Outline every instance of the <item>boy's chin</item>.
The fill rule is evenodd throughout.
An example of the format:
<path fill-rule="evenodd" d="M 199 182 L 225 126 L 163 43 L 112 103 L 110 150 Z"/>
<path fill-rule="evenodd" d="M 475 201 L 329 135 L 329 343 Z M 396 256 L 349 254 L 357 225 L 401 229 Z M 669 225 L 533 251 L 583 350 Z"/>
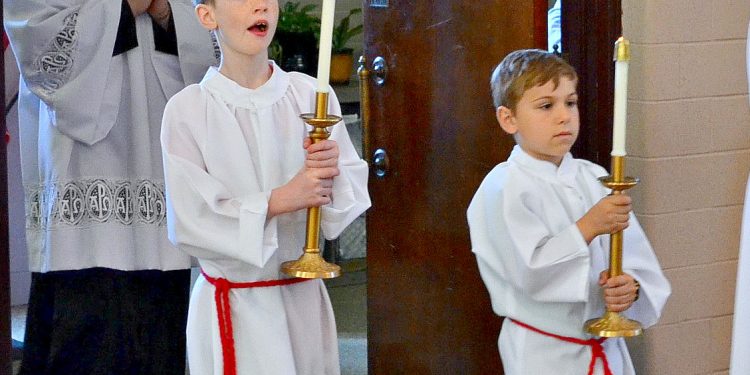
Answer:
<path fill-rule="evenodd" d="M 568 142 L 565 142 L 559 146 L 557 150 L 555 152 L 560 155 L 563 156 L 567 154 L 572 148 L 575 142 L 575 139 L 572 140 Z"/>
<path fill-rule="evenodd" d="M 552 153 L 551 154 L 550 156 L 554 158 L 558 163 L 561 162 L 570 151 L 572 147 L 566 147 L 559 149 Z"/>

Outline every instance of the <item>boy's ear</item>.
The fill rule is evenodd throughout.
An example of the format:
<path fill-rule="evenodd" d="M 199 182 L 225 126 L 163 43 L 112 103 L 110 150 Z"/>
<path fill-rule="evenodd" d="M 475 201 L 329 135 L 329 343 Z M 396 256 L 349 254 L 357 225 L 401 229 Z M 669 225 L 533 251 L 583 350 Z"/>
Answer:
<path fill-rule="evenodd" d="M 195 11 L 198 19 L 201 24 L 205 28 L 209 30 L 216 30 L 217 26 L 214 15 L 212 6 L 204 4 L 200 4 L 195 7 Z"/>
<path fill-rule="evenodd" d="M 515 118 L 513 115 L 512 110 L 504 106 L 499 106 L 496 111 L 496 117 L 498 122 L 503 130 L 508 133 L 512 135 L 516 133 L 518 129 L 516 125 Z"/>

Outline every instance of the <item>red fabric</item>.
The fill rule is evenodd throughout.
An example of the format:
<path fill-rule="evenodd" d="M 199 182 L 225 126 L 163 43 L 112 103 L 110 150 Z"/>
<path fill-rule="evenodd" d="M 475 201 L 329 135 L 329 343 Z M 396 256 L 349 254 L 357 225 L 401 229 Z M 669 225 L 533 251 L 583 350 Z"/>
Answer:
<path fill-rule="evenodd" d="M 601 359 L 604 369 L 604 375 L 613 375 L 609 367 L 606 355 L 601 344 L 606 340 L 606 338 L 592 339 L 585 340 L 572 337 L 567 337 L 558 335 L 543 331 L 519 321 L 508 318 L 514 323 L 519 326 L 540 334 L 560 340 L 565 342 L 588 346 L 590 346 L 592 351 L 592 357 L 589 366 L 588 375 L 593 375 L 595 364 L 597 359 Z"/>
<path fill-rule="evenodd" d="M 10 138 L 10 134 L 7 130 L 5 133 L 5 142 L 7 145 L 10 141 L 11 137 Z"/>
<path fill-rule="evenodd" d="M 311 280 L 303 278 L 293 278 L 277 280 L 270 280 L 236 283 L 223 278 L 213 278 L 208 275 L 201 268 L 201 272 L 205 279 L 215 287 L 215 301 L 217 308 L 218 321 L 222 348 L 224 375 L 236 375 L 236 361 L 229 295 L 230 289 L 240 289 L 262 287 L 268 287 L 288 285 Z"/>

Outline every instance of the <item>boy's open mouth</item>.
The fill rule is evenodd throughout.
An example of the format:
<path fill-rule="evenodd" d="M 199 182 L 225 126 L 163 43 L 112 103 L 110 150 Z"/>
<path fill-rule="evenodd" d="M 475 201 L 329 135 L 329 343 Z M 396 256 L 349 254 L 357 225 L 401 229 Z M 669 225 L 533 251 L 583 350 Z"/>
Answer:
<path fill-rule="evenodd" d="M 268 25 L 266 21 L 258 21 L 257 23 L 248 28 L 249 31 L 254 32 L 264 33 L 268 28 Z"/>

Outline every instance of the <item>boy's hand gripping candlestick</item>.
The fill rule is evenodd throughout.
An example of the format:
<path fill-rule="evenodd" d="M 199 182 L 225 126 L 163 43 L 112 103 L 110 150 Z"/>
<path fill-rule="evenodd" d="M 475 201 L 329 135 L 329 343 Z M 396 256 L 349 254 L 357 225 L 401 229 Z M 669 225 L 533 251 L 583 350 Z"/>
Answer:
<path fill-rule="evenodd" d="M 634 187 L 638 182 L 638 178 L 624 177 L 625 151 L 625 124 L 627 97 L 627 70 L 630 57 L 629 42 L 621 36 L 615 44 L 615 54 L 614 58 L 616 63 L 615 76 L 615 95 L 614 106 L 613 147 L 611 155 L 611 175 L 599 179 L 604 185 L 612 190 L 612 194 L 622 194 L 624 190 Z M 630 337 L 642 334 L 641 323 L 628 319 L 615 312 L 607 311 L 603 317 L 587 321 L 584 326 L 586 332 L 599 337 Z M 609 278 L 622 275 L 622 267 L 623 231 L 610 234 L 610 253 Z"/>

